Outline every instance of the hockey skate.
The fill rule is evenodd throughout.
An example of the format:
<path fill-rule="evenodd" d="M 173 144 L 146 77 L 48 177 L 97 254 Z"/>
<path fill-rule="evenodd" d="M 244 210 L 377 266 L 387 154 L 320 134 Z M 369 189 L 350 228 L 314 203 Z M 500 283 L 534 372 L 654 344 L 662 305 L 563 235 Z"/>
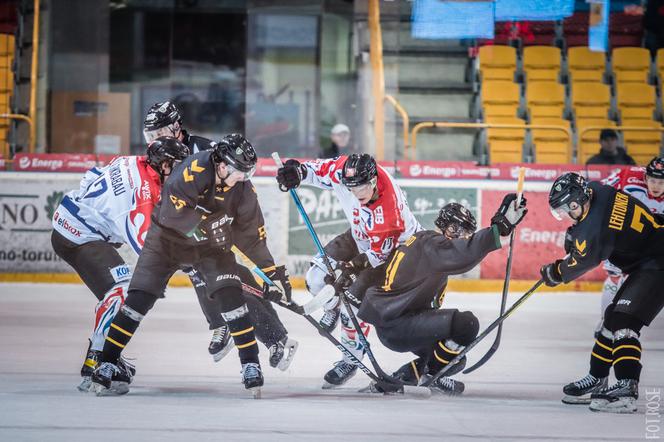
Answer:
<path fill-rule="evenodd" d="M 220 327 L 213 330 L 213 334 L 208 349 L 214 360 L 214 362 L 218 362 L 226 356 L 234 346 L 234 342 L 232 341 L 230 331 L 227 325 L 223 325 Z"/>
<path fill-rule="evenodd" d="M 449 377 L 440 377 L 428 386 L 432 393 L 441 395 L 454 396 L 461 395 L 465 389 L 465 385 L 463 382 L 455 380 Z M 430 382 L 431 375 L 426 374 L 421 376 L 420 381 L 418 385 L 422 386 Z"/>
<path fill-rule="evenodd" d="M 91 375 L 91 382 L 90 391 L 94 392 L 97 396 L 102 396 L 123 395 L 129 393 L 129 385 L 132 380 L 132 371 L 133 366 L 129 366 L 123 360 L 119 360 L 117 365 L 108 362 L 100 363 Z"/>
<path fill-rule="evenodd" d="M 332 389 L 340 386 L 344 384 L 356 374 L 358 367 L 343 360 L 336 362 L 334 368 L 330 370 L 325 374 L 324 379 L 325 382 L 322 388 L 325 389 Z"/>
<path fill-rule="evenodd" d="M 269 347 L 269 362 L 271 367 L 276 368 L 282 371 L 286 371 L 289 367 L 293 359 L 298 347 L 298 342 L 286 336 Z"/>
<path fill-rule="evenodd" d="M 242 377 L 242 381 L 244 384 L 246 389 L 251 391 L 255 399 L 259 399 L 261 396 L 261 388 L 264 383 L 264 381 L 260 365 L 257 363 L 246 363 L 242 365 L 242 369 L 241 373 Z"/>
<path fill-rule="evenodd" d="M 324 314 L 319 321 L 321 328 L 328 332 L 332 332 L 336 327 L 339 321 L 340 315 L 340 304 L 334 308 L 329 310 L 325 310 Z"/>
<path fill-rule="evenodd" d="M 101 352 L 95 350 L 91 350 L 89 345 L 87 352 L 85 360 L 81 369 L 81 375 L 82 379 L 80 383 L 77 387 L 78 390 L 82 392 L 88 392 L 91 384 L 91 376 L 98 363 Z"/>
<path fill-rule="evenodd" d="M 563 391 L 565 395 L 562 400 L 563 403 L 575 405 L 576 404 L 583 404 L 588 405 L 591 401 L 591 394 L 598 392 L 606 387 L 608 378 L 597 378 L 590 374 L 578 381 L 568 384 L 563 387 Z"/>
<path fill-rule="evenodd" d="M 637 410 L 636 401 L 638 398 L 638 381 L 633 379 L 622 379 L 617 381 L 614 385 L 605 388 L 591 395 L 590 410 L 598 412 L 623 413 L 635 413 Z"/>

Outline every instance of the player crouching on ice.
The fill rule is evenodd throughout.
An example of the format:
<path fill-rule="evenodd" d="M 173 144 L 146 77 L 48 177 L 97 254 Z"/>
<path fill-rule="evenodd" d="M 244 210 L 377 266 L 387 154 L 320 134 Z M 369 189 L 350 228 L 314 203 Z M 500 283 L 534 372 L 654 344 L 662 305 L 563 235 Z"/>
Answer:
<path fill-rule="evenodd" d="M 521 201 L 520 207 L 516 207 L 516 194 L 508 194 L 504 198 L 500 207 L 491 220 L 491 226 L 476 232 L 476 220 L 468 209 L 457 203 L 451 203 L 441 208 L 435 223 L 437 231 L 422 231 L 413 235 L 395 251 L 388 263 L 382 283 L 367 290 L 358 313 L 359 317 L 375 326 L 378 337 L 385 346 L 397 352 L 411 352 L 419 357 L 394 372 L 393 376 L 410 385 L 426 384 L 430 378 L 445 367 L 462 349 L 476 338 L 479 330 L 479 322 L 472 312 L 441 308 L 450 275 L 465 273 L 481 262 L 487 254 L 501 247 L 500 236 L 508 236 L 527 213 L 525 197 Z M 434 392 L 452 395 L 461 394 L 465 388 L 463 383 L 447 377 L 439 377 L 430 387 Z M 464 357 L 451 371 L 450 375 L 456 373 L 465 367 Z"/>
<path fill-rule="evenodd" d="M 661 294 L 661 288 L 664 284 L 664 225 L 661 219 L 656 218 L 642 201 L 610 186 L 595 182 L 588 183 L 577 173 L 565 173 L 553 183 L 549 196 L 549 204 L 555 218 L 573 222 L 567 233 L 566 248 L 567 256 L 541 268 L 542 279 L 549 287 L 574 280 L 607 259 L 628 276 L 605 311 L 601 331 L 597 335 L 590 359 L 590 372 L 585 378 L 564 387 L 563 391 L 567 396 L 565 402 L 587 403 L 590 393 L 590 410 L 617 413 L 632 413 L 636 411 L 639 378 L 642 366 L 640 362 L 642 349 L 639 339 L 641 329 L 651 323 L 664 306 L 664 298 Z M 606 386 L 612 365 L 617 382 L 610 386 Z"/>
<path fill-rule="evenodd" d="M 357 277 L 347 285 L 347 296 L 360 302 L 368 287 L 381 283 L 385 269 L 385 262 L 392 251 L 415 233 L 422 229 L 409 208 L 404 194 L 392 177 L 367 154 L 354 154 L 327 160 L 308 161 L 303 163 L 290 159 L 278 170 L 277 178 L 281 191 L 296 188 L 302 183 L 333 191 L 340 203 L 351 228 L 331 241 L 323 248 L 342 279 L 350 278 L 351 273 Z M 325 329 L 331 332 L 336 326 L 341 314 L 342 330 L 341 342 L 360 360 L 364 355 L 365 351 L 345 309 L 341 309 L 338 296 L 325 306 L 325 312 L 319 323 Z M 347 382 L 357 371 L 357 366 L 345 355 L 325 375 L 323 388 L 335 388 Z M 327 270 L 319 254 L 313 259 L 306 277 L 307 289 L 315 296 L 324 288 Z M 369 324 L 360 323 L 364 336 L 369 334 Z"/>
<path fill-rule="evenodd" d="M 162 185 L 168 178 L 174 165 L 190 155 L 188 147 L 171 137 L 160 137 L 150 142 L 147 151 L 147 157 L 123 156 L 117 158 L 104 168 L 94 168 L 85 173 L 79 189 L 68 193 L 55 211 L 53 219 L 52 246 L 56 254 L 70 264 L 99 301 L 95 309 L 95 323 L 81 371 L 82 380 L 78 388 L 82 391 L 88 391 L 91 375 L 97 364 L 111 322 L 124 301 L 132 272 L 116 249 L 123 244 L 129 245 L 136 254 L 140 254 L 150 223 L 150 216 L 160 197 Z M 118 364 L 121 375 L 115 377 L 128 384 L 135 371 L 134 367 L 124 359 L 119 359 Z"/>

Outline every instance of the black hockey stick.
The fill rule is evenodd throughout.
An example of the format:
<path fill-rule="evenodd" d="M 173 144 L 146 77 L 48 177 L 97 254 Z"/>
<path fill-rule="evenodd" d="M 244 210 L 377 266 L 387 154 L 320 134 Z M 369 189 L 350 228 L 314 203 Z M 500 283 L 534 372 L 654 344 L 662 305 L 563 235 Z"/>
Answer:
<path fill-rule="evenodd" d="M 510 235 L 510 238 L 508 256 L 506 264 L 505 278 L 503 286 L 501 300 L 500 315 L 503 315 L 506 305 L 510 282 L 514 240 L 515 234 L 515 228 Z M 476 370 L 487 362 L 499 348 L 502 332 L 502 322 L 498 328 L 495 339 L 492 345 L 485 355 L 477 362 L 472 366 L 463 371 L 464 374 L 468 374 Z M 523 189 L 523 184 L 525 176 L 525 167 L 520 167 L 517 185 L 517 194 L 516 207 L 520 206 Z"/>
<path fill-rule="evenodd" d="M 353 324 L 361 344 L 362 344 L 371 363 L 377 374 L 377 378 L 370 376 L 384 392 L 403 392 L 405 387 L 409 387 L 409 390 L 419 388 L 417 387 L 406 386 L 403 382 L 388 375 L 381 368 L 371 350 L 370 346 L 352 309 L 345 290 L 338 290 L 340 301 L 344 304 Z M 290 193 L 295 205 L 299 212 L 315 245 L 325 264 L 328 274 L 334 278 L 335 272 L 329 257 L 325 251 L 305 209 L 295 189 L 290 189 Z M 361 368 L 362 364 L 358 365 L 359 359 L 352 355 L 350 351 L 343 346 L 327 332 L 325 332 L 329 339 L 334 339 L 333 343 L 339 348 L 343 347 L 342 351 L 346 356 L 351 355 L 350 359 Z M 278 167 L 282 167 L 283 163 L 280 158 L 278 152 L 273 152 L 272 157 Z M 310 317 L 304 316 L 319 329 L 319 333 L 323 334 L 320 325 Z M 368 375 L 370 374 L 364 369 L 361 369 Z"/>
<path fill-rule="evenodd" d="M 430 386 L 438 379 L 443 376 L 448 372 L 473 348 L 487 336 L 497 327 L 501 324 L 519 307 L 543 284 L 543 280 L 541 279 L 523 295 L 516 301 L 510 307 L 505 313 L 500 316 L 492 323 L 472 342 L 467 346 L 453 359 L 444 367 L 424 384 L 426 386 Z"/>

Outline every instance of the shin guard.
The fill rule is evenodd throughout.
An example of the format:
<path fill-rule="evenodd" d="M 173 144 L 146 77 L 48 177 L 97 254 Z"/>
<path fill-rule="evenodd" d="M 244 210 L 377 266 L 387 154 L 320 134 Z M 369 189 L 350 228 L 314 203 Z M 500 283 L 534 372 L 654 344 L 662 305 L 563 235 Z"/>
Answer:
<path fill-rule="evenodd" d="M 597 378 L 604 378 L 608 376 L 614 359 L 613 352 L 613 333 L 603 326 L 602 329 L 596 335 L 595 343 L 591 352 L 590 365 L 590 374 Z"/>
<path fill-rule="evenodd" d="M 97 305 L 95 309 L 95 323 L 93 332 L 90 338 L 91 344 L 90 350 L 101 351 L 103 348 L 105 339 L 111 324 L 114 318 L 120 309 L 124 302 L 128 283 L 126 284 L 114 286 L 110 291 L 106 293 L 101 301 Z"/>
<path fill-rule="evenodd" d="M 340 341 L 358 360 L 362 360 L 365 352 L 365 349 L 357 335 L 357 332 L 354 325 L 347 312 L 345 305 L 342 305 L 341 312 L 341 321 L 342 325 Z M 358 319 L 359 324 L 363 334 L 366 338 L 369 334 L 371 325 Z M 346 363 L 354 365 L 354 363 L 344 354 L 343 359 Z M 357 313 L 357 307 L 352 306 L 354 313 Z"/>
<path fill-rule="evenodd" d="M 630 329 L 621 329 L 614 332 L 613 355 L 613 360 L 614 374 L 618 380 L 627 379 L 639 380 L 642 366 L 640 362 L 642 349 L 639 339 L 639 333 Z"/>
<path fill-rule="evenodd" d="M 258 363 L 258 348 L 253 325 L 250 317 L 248 313 L 248 309 L 246 304 L 242 304 L 241 306 L 230 311 L 223 312 L 222 315 L 231 332 L 231 335 L 238 350 L 240 360 L 242 364 L 251 363 Z"/>

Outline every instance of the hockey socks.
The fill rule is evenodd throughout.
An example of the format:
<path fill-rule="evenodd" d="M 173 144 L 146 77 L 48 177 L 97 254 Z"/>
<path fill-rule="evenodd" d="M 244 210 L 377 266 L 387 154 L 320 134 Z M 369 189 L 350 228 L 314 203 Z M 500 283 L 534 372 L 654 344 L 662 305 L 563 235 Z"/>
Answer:
<path fill-rule="evenodd" d="M 122 306 L 110 325 L 100 360 L 102 362 L 109 362 L 115 364 L 136 330 L 144 316 L 152 307 L 156 301 L 156 297 L 145 292 L 137 290 L 131 290 L 128 295 L 125 304 Z"/>
<path fill-rule="evenodd" d="M 428 360 L 429 374 L 435 374 L 445 367 L 465 348 L 450 339 L 443 341 L 438 341 L 435 346 L 433 352 L 433 357 Z"/>
<path fill-rule="evenodd" d="M 250 317 L 248 313 L 248 309 L 246 304 L 242 304 L 241 306 L 230 311 L 221 313 L 230 330 L 233 340 L 238 351 L 240 360 L 242 364 L 251 363 L 258 363 L 258 348 L 253 325 Z"/>
<path fill-rule="evenodd" d="M 106 337 L 112 321 L 120 309 L 125 299 L 125 295 L 127 287 L 124 285 L 114 286 L 114 287 L 106 293 L 102 300 L 98 303 L 95 309 L 95 326 L 90 340 L 91 344 L 90 350 L 99 351 L 103 349 L 105 338 Z"/>
<path fill-rule="evenodd" d="M 613 360 L 614 374 L 618 380 L 624 379 L 639 380 L 642 366 L 640 362 L 642 349 L 639 339 L 639 335 L 636 331 L 629 329 L 619 329 L 614 334 L 615 338 L 613 346 Z"/>
<path fill-rule="evenodd" d="M 597 333 L 594 345 L 591 352 L 590 365 L 590 374 L 599 379 L 605 378 L 609 375 L 610 369 L 614 359 L 613 352 L 614 343 L 613 342 L 613 333 L 603 326 L 601 332 Z"/>

